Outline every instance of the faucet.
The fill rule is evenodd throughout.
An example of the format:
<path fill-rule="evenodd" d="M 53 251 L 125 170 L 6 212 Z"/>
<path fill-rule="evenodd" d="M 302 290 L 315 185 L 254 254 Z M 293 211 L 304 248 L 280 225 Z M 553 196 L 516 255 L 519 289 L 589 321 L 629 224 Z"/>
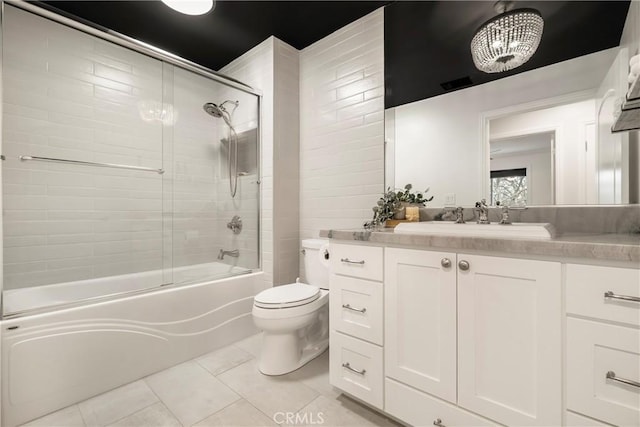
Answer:
<path fill-rule="evenodd" d="M 221 249 L 219 253 L 218 258 L 219 260 L 223 260 L 225 255 L 228 255 L 234 257 L 239 257 L 239 250 L 237 249 L 229 251 L 228 251 Z"/>
<path fill-rule="evenodd" d="M 501 208 L 501 219 L 499 223 L 499 224 L 506 225 L 512 224 L 509 217 L 509 207 L 505 205 L 504 204 Z"/>
<path fill-rule="evenodd" d="M 481 201 L 475 203 L 475 210 L 479 213 L 479 217 L 477 221 L 478 224 L 490 224 L 490 221 L 488 219 L 488 207 L 486 203 L 486 199 L 482 199 Z"/>

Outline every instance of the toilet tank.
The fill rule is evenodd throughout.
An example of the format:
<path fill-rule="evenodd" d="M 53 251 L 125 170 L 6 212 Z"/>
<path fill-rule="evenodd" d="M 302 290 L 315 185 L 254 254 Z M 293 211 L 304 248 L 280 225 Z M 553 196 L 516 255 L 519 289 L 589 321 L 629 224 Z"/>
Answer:
<path fill-rule="evenodd" d="M 329 286 L 329 258 L 328 245 L 329 241 L 325 239 L 303 239 L 302 246 L 304 259 L 305 277 L 308 284 L 314 285 L 327 290 Z"/>

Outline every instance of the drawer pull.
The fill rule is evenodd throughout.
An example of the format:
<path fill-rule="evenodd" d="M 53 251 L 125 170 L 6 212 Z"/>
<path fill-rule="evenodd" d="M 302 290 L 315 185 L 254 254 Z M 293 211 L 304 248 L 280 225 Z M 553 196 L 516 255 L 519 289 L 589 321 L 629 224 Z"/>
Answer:
<path fill-rule="evenodd" d="M 432 422 L 434 426 L 442 427 L 446 427 L 443 423 L 442 425 L 442 420 L 439 418 L 438 418 Z"/>
<path fill-rule="evenodd" d="M 366 372 L 366 369 L 358 370 L 351 367 L 349 362 L 345 362 L 347 363 L 343 363 L 342 366 L 343 367 L 357 374 L 362 375 L 364 376 Z"/>
<path fill-rule="evenodd" d="M 347 258 L 341 258 L 340 262 L 351 264 L 355 264 L 364 265 L 365 263 L 365 261 L 364 260 L 358 261 L 354 261 L 350 260 Z"/>
<path fill-rule="evenodd" d="M 640 382 L 638 382 L 631 380 L 619 377 L 616 377 L 616 375 L 614 371 L 608 371 L 606 374 L 606 378 L 615 381 L 628 385 L 634 386 L 635 387 L 640 388 Z"/>
<path fill-rule="evenodd" d="M 608 298 L 622 300 L 636 302 L 640 302 L 640 297 L 629 296 L 623 295 L 617 295 L 612 292 L 612 291 L 608 291 L 604 293 L 604 298 Z"/>
<path fill-rule="evenodd" d="M 364 314 L 366 312 L 366 308 L 358 309 L 351 307 L 350 304 L 343 304 L 342 307 L 349 310 L 359 312 Z"/>

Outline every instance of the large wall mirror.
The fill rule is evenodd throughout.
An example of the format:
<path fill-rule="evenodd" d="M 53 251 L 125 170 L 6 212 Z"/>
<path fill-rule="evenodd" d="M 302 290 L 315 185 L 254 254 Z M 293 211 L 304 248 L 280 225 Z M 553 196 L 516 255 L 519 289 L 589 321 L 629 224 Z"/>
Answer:
<path fill-rule="evenodd" d="M 640 161 L 637 132 L 611 134 L 610 130 L 616 105 L 626 91 L 629 54 L 625 48 L 613 48 L 526 72 L 477 86 L 387 109 L 385 113 L 386 139 L 386 186 L 394 188 L 410 183 L 418 190 L 430 189 L 429 194 L 435 196 L 431 206 L 471 206 L 481 198 L 510 205 L 566 205 L 638 203 L 640 196 L 638 173 Z"/>

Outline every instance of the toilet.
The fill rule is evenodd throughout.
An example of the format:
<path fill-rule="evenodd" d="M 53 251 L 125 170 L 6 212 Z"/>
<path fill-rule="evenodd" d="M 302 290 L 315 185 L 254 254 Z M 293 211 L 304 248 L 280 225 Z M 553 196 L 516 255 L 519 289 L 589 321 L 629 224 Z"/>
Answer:
<path fill-rule="evenodd" d="M 329 300 L 328 241 L 321 239 L 306 239 L 301 242 L 307 283 L 301 283 L 299 279 L 292 284 L 278 286 L 262 291 L 254 297 L 254 303 L 252 312 L 254 321 L 257 327 L 263 330 L 262 348 L 259 363 L 259 371 L 267 375 L 282 375 L 298 369 L 325 351 L 329 343 Z"/>

